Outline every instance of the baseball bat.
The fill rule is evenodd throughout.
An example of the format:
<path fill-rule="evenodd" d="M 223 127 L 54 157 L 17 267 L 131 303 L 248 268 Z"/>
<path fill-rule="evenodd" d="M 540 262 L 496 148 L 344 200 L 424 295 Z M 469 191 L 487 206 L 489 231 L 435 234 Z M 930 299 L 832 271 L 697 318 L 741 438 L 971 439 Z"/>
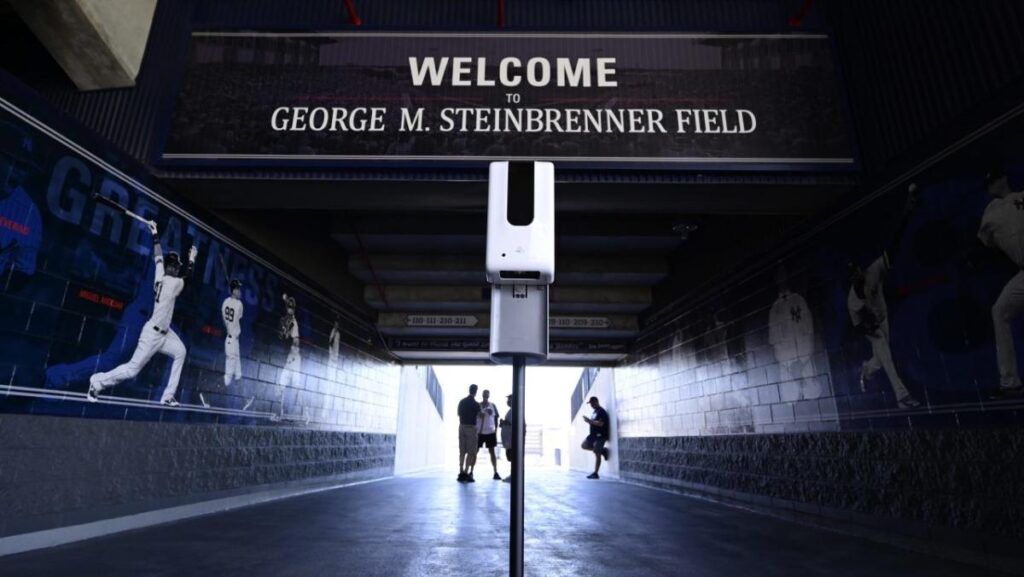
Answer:
<path fill-rule="evenodd" d="M 141 216 L 132 212 L 109 197 L 103 196 L 95 192 L 92 197 L 95 201 L 104 204 L 120 211 L 127 216 L 145 224 L 149 225 L 149 220 L 144 218 Z"/>
<path fill-rule="evenodd" d="M 231 279 L 229 273 L 223 254 L 218 252 L 219 259 L 225 279 L 225 282 L 230 282 Z"/>

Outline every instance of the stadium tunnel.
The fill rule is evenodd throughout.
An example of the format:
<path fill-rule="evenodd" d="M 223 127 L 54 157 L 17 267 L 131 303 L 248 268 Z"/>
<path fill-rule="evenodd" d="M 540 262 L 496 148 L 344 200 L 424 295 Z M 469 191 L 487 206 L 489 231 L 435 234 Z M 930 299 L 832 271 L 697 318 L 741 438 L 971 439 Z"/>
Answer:
<path fill-rule="evenodd" d="M 534 575 L 988 575 L 1024 573 L 1024 401 L 1018 372 L 1024 231 L 1024 6 L 1014 1 L 809 0 L 619 1 L 198 0 L 0 0 L 0 159 L 0 575 L 72 574 L 421 575 L 503 574 L 507 561 L 508 485 L 492 481 L 458 484 L 443 455 L 456 436 L 451 405 L 470 383 L 439 380 L 447 365 L 488 365 L 491 289 L 484 277 L 488 162 L 550 159 L 556 168 L 556 280 L 550 291 L 550 366 L 577 368 L 575 383 L 562 391 L 567 468 L 527 468 L 526 570 Z M 594 395 L 610 413 L 610 457 L 599 481 L 585 479 L 595 457 L 579 448 Z M 528 377 L 527 397 L 547 394 L 541 378 Z"/>

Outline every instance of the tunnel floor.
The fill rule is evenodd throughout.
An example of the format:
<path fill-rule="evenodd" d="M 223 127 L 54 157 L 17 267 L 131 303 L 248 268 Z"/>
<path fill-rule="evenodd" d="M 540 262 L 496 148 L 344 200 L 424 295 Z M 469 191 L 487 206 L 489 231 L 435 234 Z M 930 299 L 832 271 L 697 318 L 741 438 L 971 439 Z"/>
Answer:
<path fill-rule="evenodd" d="M 214 576 L 498 576 L 507 574 L 509 484 L 483 478 L 474 484 L 458 484 L 452 475 L 436 474 L 402 477 L 321 492 L 247 508 L 0 559 L 0 575 Z M 526 574 L 536 576 L 812 576 L 972 576 L 999 575 L 985 570 L 803 526 L 711 502 L 609 480 L 588 481 L 580 472 L 529 471 L 526 490 Z"/>

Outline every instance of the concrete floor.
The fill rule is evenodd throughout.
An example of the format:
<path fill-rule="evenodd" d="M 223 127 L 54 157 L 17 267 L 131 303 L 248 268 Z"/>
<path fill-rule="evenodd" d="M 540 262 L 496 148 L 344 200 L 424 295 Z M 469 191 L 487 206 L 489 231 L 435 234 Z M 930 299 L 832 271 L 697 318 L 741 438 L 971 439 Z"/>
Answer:
<path fill-rule="evenodd" d="M 318 493 L 186 521 L 0 559 L 0 576 L 92 575 L 119 576 L 303 576 L 498 576 L 507 574 L 508 484 L 484 478 L 471 485 L 457 484 L 452 474 L 398 478 Z M 526 574 L 534 576 L 786 576 L 962 576 L 983 577 L 995 573 L 801 526 L 709 502 L 607 480 L 589 481 L 582 474 L 540 470 L 528 473 L 526 515 Z"/>

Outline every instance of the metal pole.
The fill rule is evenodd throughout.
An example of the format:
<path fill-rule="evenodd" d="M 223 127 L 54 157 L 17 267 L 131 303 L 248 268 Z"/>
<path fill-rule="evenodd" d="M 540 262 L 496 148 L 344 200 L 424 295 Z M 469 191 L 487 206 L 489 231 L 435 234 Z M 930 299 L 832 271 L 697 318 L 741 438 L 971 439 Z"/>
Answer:
<path fill-rule="evenodd" d="M 513 436 L 514 459 L 512 465 L 509 559 L 509 577 L 523 577 L 524 573 L 524 472 L 525 436 L 525 356 L 515 355 L 513 359 L 513 413 L 515 418 Z"/>

